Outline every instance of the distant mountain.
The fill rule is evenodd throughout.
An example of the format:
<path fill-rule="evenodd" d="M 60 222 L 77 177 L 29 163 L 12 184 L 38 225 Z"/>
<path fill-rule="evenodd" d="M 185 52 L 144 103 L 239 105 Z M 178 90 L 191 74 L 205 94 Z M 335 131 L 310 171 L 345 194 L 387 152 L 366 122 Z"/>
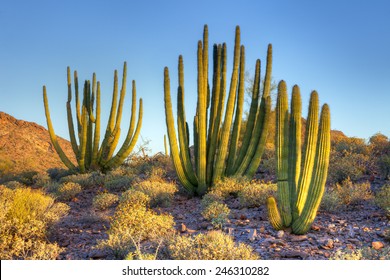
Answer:
<path fill-rule="evenodd" d="M 48 131 L 43 127 L 34 123 L 16 119 L 10 115 L 0 111 L 0 175 L 8 172 L 17 173 L 25 171 L 37 171 L 41 172 L 53 167 L 65 168 L 65 167 L 57 154 L 51 142 Z M 75 159 L 70 142 L 62 138 L 58 137 L 59 142 L 63 150 L 74 163 Z"/>

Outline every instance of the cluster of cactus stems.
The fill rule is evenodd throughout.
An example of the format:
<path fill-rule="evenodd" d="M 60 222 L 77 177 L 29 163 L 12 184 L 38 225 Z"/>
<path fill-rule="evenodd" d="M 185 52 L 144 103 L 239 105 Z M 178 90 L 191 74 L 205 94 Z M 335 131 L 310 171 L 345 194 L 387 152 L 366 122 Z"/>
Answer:
<path fill-rule="evenodd" d="M 179 55 L 178 72 L 177 119 L 177 139 L 171 101 L 169 72 L 167 66 L 164 70 L 164 97 L 166 120 L 171 155 L 177 175 L 183 186 L 192 194 L 203 195 L 213 183 L 225 176 L 243 176 L 252 177 L 258 168 L 265 145 L 268 131 L 271 105 L 270 92 L 270 85 L 272 62 L 272 46 L 268 45 L 265 79 L 262 96 L 260 96 L 260 59 L 256 63 L 255 80 L 253 88 L 251 104 L 245 132 L 241 146 L 238 145 L 241 128 L 245 88 L 245 47 L 240 45 L 240 28 L 236 28 L 233 64 L 229 93 L 225 104 L 227 85 L 226 73 L 227 63 L 227 53 L 226 44 L 213 46 L 213 70 L 211 87 L 209 81 L 208 29 L 206 24 L 204 28 L 203 41 L 198 41 L 197 58 L 197 101 L 196 114 L 193 121 L 194 157 L 194 162 L 191 161 L 189 127 L 186 118 L 184 104 L 184 73 L 183 58 Z"/>
<path fill-rule="evenodd" d="M 71 72 L 69 66 L 67 70 L 68 98 L 66 105 L 68 125 L 72 149 L 76 157 L 79 171 L 83 173 L 89 170 L 106 170 L 114 168 L 118 166 L 128 157 L 135 145 L 140 133 L 143 112 L 142 105 L 142 99 L 139 100 L 139 107 L 138 120 L 136 125 L 136 90 L 135 81 L 132 82 L 132 102 L 130 123 L 127 135 L 122 145 L 114 156 L 115 150 L 119 142 L 121 127 L 120 129 L 123 108 L 126 91 L 127 66 L 125 61 L 123 71 L 122 85 L 118 103 L 118 75 L 116 69 L 114 76 L 114 84 L 111 109 L 109 118 L 104 138 L 100 144 L 100 119 L 101 103 L 100 82 L 97 82 L 95 72 L 91 81 L 87 79 L 84 84 L 82 103 L 80 104 L 78 80 L 78 76 L 75 70 L 74 75 L 75 98 L 76 112 L 76 117 L 78 141 L 76 140 L 76 136 L 71 105 L 72 96 Z M 43 90 L 43 97 L 47 124 L 51 140 L 55 149 L 63 163 L 70 169 L 77 169 L 76 167 L 63 151 L 58 142 L 55 134 L 50 116 L 46 87 L 44 85 Z"/>
<path fill-rule="evenodd" d="M 277 169 L 278 204 L 273 196 L 268 199 L 267 204 L 270 222 L 273 227 L 278 230 L 291 226 L 293 233 L 298 234 L 304 234 L 309 230 L 314 220 L 324 192 L 328 169 L 330 149 L 330 113 L 328 105 L 324 104 L 321 110 L 320 119 L 318 122 L 319 112 L 319 106 L 318 95 L 316 91 L 311 92 L 309 109 L 306 127 L 304 150 L 302 155 L 301 134 L 301 99 L 299 87 L 295 85 L 293 89 L 291 105 L 291 110 L 289 113 L 286 83 L 282 80 L 278 86 L 278 93 L 276 109 L 276 131 L 275 138 Z"/>

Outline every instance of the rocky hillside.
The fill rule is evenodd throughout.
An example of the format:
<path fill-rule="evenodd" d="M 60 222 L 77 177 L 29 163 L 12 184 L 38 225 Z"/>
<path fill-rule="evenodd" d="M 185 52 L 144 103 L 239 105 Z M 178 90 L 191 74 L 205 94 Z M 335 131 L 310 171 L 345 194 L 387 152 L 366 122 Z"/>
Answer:
<path fill-rule="evenodd" d="M 24 171 L 44 171 L 50 168 L 58 167 L 65 168 L 63 164 L 55 151 L 50 139 L 48 131 L 43 127 L 35 123 L 19 120 L 3 112 L 0 112 L 0 174 L 13 173 L 18 173 Z M 70 142 L 62 138 L 58 137 L 61 146 L 66 154 L 74 161 L 75 161 Z"/>

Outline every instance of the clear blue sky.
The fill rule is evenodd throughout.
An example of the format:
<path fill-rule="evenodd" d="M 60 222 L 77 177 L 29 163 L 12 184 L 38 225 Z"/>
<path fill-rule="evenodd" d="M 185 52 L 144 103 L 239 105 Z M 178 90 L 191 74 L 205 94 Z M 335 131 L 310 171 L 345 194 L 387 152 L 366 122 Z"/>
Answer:
<path fill-rule="evenodd" d="M 303 106 L 306 107 L 311 90 L 316 89 L 319 93 L 321 102 L 330 104 L 332 119 L 332 129 L 342 130 L 349 136 L 355 136 L 367 139 L 378 131 L 390 137 L 390 2 L 385 0 L 355 1 L 263 1 L 259 0 L 225 1 L 200 0 L 196 1 L 123 1 L 116 0 L 104 1 L 2 0 L 0 7 L 0 110 L 22 119 L 35 122 L 46 127 L 42 98 L 42 85 L 47 86 L 53 124 L 58 135 L 68 139 L 65 103 L 67 98 L 66 67 L 70 66 L 72 70 L 78 70 L 80 80 L 89 79 L 94 71 L 102 84 L 103 104 L 103 121 L 107 120 L 112 88 L 114 68 L 120 71 L 125 60 L 128 64 L 128 80 L 136 79 L 138 96 L 144 99 L 144 120 L 141 134 L 143 138 L 151 140 L 152 153 L 163 151 L 163 136 L 166 132 L 163 99 L 163 67 L 169 66 L 171 74 L 171 89 L 177 88 L 176 70 L 178 54 L 184 55 L 187 117 L 192 119 L 196 97 L 196 45 L 202 35 L 203 25 L 208 24 L 211 43 L 227 42 L 229 65 L 232 64 L 232 51 L 235 25 L 240 25 L 242 42 L 246 47 L 248 70 L 253 72 L 256 57 L 265 61 L 267 43 L 273 43 L 273 76 L 276 81 L 285 79 L 290 89 L 294 84 L 300 85 L 303 98 Z M 129 93 L 123 118 L 128 119 L 130 104 Z M 123 122 L 122 132 L 126 130 L 127 122 Z"/>

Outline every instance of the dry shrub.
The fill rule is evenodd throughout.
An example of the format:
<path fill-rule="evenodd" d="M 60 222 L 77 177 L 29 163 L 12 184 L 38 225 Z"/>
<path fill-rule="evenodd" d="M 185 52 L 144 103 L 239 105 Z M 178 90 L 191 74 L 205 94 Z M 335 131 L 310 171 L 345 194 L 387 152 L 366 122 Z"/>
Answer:
<path fill-rule="evenodd" d="M 57 195 L 59 200 L 66 201 L 68 201 L 74 198 L 82 191 L 82 187 L 77 183 L 69 182 L 65 183 L 60 184 L 56 192 L 56 196 Z"/>
<path fill-rule="evenodd" d="M 153 179 L 142 181 L 134 185 L 133 189 L 137 191 L 141 191 L 150 197 L 150 207 L 159 206 L 167 206 L 171 205 L 174 195 L 178 189 L 175 184 L 166 182 L 160 179 L 161 180 Z"/>
<path fill-rule="evenodd" d="M 368 182 L 358 183 L 354 183 L 348 178 L 345 180 L 340 184 L 336 184 L 335 186 L 335 190 L 340 198 L 343 204 L 347 205 L 354 204 L 358 204 L 364 201 L 369 200 L 373 198 L 373 195 L 371 191 L 370 183 Z"/>
<path fill-rule="evenodd" d="M 105 184 L 104 182 L 104 187 L 109 191 L 119 192 L 124 191 L 130 188 L 132 185 L 134 181 L 134 178 L 132 177 L 124 176 L 120 176 L 116 175 L 115 177 L 109 177 L 109 180 L 106 180 Z"/>
<path fill-rule="evenodd" d="M 92 203 L 93 207 L 99 210 L 104 210 L 114 205 L 119 199 L 117 195 L 109 193 L 100 193 L 95 196 Z"/>
<path fill-rule="evenodd" d="M 51 244 L 47 242 L 46 234 L 47 228 L 57 221 L 69 211 L 69 207 L 61 203 L 54 203 L 54 199 L 40 191 L 27 188 L 12 190 L 0 185 L 0 259 L 56 259 L 59 254 L 62 250 L 57 244 Z"/>
<path fill-rule="evenodd" d="M 216 228 L 222 228 L 224 224 L 226 224 L 228 220 L 228 217 L 230 213 L 230 210 L 226 204 L 216 201 L 214 201 L 205 207 L 201 214 L 206 220 L 210 221 L 212 225 Z"/>
<path fill-rule="evenodd" d="M 275 196 L 277 189 L 277 185 L 275 184 L 257 183 L 252 183 L 248 185 L 247 185 L 240 191 L 238 196 L 239 196 L 241 206 L 244 207 L 258 207 L 266 204 L 267 198 L 271 196 Z"/>
<path fill-rule="evenodd" d="M 232 238 L 232 237 L 219 231 L 211 231 L 206 234 L 199 234 L 193 237 L 191 236 L 176 236 L 168 241 L 167 250 L 170 257 L 175 260 L 253 260 L 260 259 L 258 255 L 254 253 L 251 247 L 243 243 L 236 244 Z"/>
<path fill-rule="evenodd" d="M 117 208 L 115 213 L 111 220 L 110 228 L 108 231 L 108 239 L 99 242 L 98 248 L 105 248 L 113 252 L 116 257 L 123 258 L 131 252 L 135 250 L 137 246 L 141 241 L 148 240 L 152 242 L 157 242 L 173 232 L 174 221 L 172 215 L 162 214 L 158 214 L 141 203 L 133 203 L 134 199 L 129 199 L 121 201 Z"/>
<path fill-rule="evenodd" d="M 390 184 L 385 184 L 387 185 L 382 186 L 380 190 L 375 194 L 375 204 L 384 209 L 388 217 L 390 217 Z"/>
<path fill-rule="evenodd" d="M 80 174 L 71 175 L 63 177 L 59 180 L 59 183 L 67 183 L 69 182 L 76 183 L 82 186 L 84 189 L 89 188 L 93 188 L 98 186 L 102 186 L 104 183 L 105 178 L 104 174 L 103 174 L 99 172 L 95 171 L 90 173 Z"/>

